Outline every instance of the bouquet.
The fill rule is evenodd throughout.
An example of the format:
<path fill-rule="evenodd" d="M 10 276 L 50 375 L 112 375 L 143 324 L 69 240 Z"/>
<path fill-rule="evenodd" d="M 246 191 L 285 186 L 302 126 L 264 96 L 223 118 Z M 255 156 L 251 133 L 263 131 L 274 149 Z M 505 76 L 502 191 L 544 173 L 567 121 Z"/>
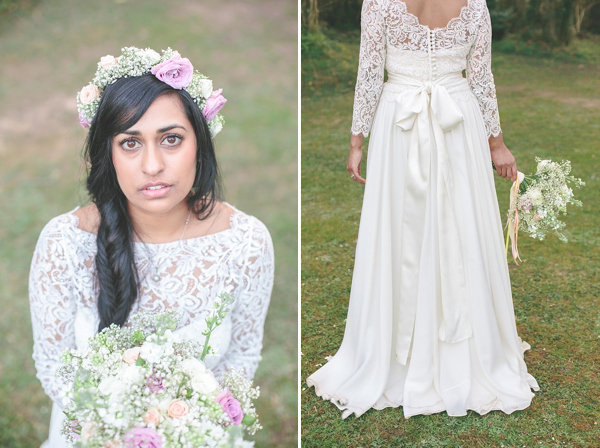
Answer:
<path fill-rule="evenodd" d="M 77 447 L 145 447 L 149 448 L 253 446 L 253 442 L 243 441 L 244 428 L 251 435 L 261 428 L 253 403 L 260 391 L 234 370 L 228 371 L 221 385 L 203 362 L 205 356 L 212 351 L 208 344 L 211 333 L 222 322 L 234 297 L 224 293 L 215 303 L 215 310 L 207 317 L 204 344 L 197 341 L 182 341 L 171 331 L 178 327 L 178 315 L 173 311 L 161 314 L 139 314 L 133 317 L 131 326 L 121 328 L 114 324 L 89 339 L 88 347 L 83 350 L 66 349 L 62 356 L 63 365 L 58 372 L 59 376 L 70 383 L 67 395 L 66 416 L 63 433 Z"/>
<path fill-rule="evenodd" d="M 567 242 L 567 238 L 561 231 L 567 225 L 559 219 L 561 213 L 566 215 L 566 205 L 570 203 L 582 207 L 581 201 L 574 199 L 574 194 L 570 184 L 578 188 L 586 184 L 582 180 L 569 174 L 571 170 L 570 161 L 554 162 L 536 157 L 537 170 L 535 174 L 527 176 L 520 172 L 510 191 L 510 205 L 508 213 L 507 225 L 506 250 L 508 252 L 509 237 L 512 243 L 512 253 L 514 261 L 518 264 L 517 257 L 520 261 L 517 247 L 518 231 L 522 230 L 534 238 L 543 240 L 548 232 L 554 231 L 562 242 Z"/>

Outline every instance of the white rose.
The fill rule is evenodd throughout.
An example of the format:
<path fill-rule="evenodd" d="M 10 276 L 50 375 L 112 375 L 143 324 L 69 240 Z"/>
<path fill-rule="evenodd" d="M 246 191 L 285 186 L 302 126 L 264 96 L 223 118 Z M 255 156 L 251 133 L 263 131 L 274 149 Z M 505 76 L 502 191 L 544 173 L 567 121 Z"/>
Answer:
<path fill-rule="evenodd" d="M 114 381 L 111 383 L 109 392 L 110 394 L 109 399 L 109 403 L 116 403 L 120 402 L 123 396 L 128 390 L 128 388 L 124 382 L 115 378 Z"/>
<path fill-rule="evenodd" d="M 533 205 L 538 206 L 542 204 L 543 202 L 543 197 L 540 191 L 536 188 L 532 188 L 527 191 L 527 195 L 528 195 Z"/>
<path fill-rule="evenodd" d="M 152 363 L 157 363 L 163 355 L 163 347 L 155 343 L 146 341 L 141 347 L 140 356 L 146 361 Z"/>
<path fill-rule="evenodd" d="M 101 68 L 108 69 L 116 65 L 117 61 L 112 55 L 106 55 L 101 58 L 99 65 Z"/>
<path fill-rule="evenodd" d="M 181 367 L 184 372 L 192 377 L 198 374 L 204 373 L 206 370 L 204 363 L 195 358 L 190 358 L 185 360 L 181 363 Z"/>
<path fill-rule="evenodd" d="M 212 80 L 208 79 L 203 79 L 198 83 L 199 87 L 198 88 L 200 93 L 203 98 L 208 98 L 212 94 L 213 88 Z"/>
<path fill-rule="evenodd" d="M 214 394 L 220 390 L 220 386 L 210 371 L 206 371 L 205 373 L 201 373 L 194 376 L 191 380 L 191 386 L 193 390 L 201 394 L 208 395 Z"/>
<path fill-rule="evenodd" d="M 140 381 L 144 378 L 141 367 L 135 365 L 131 365 L 123 369 L 117 374 L 117 378 L 122 380 L 123 382 L 131 384 L 136 383 Z"/>
<path fill-rule="evenodd" d="M 221 121 L 219 120 L 213 119 L 209 124 L 209 128 L 212 135 L 212 137 L 216 136 L 222 129 L 223 126 Z"/>
<path fill-rule="evenodd" d="M 89 84 L 82 89 L 80 93 L 80 100 L 82 104 L 90 104 L 97 100 L 100 95 L 100 91 L 99 91 L 98 87 L 92 84 Z"/>
<path fill-rule="evenodd" d="M 108 395 L 111 391 L 112 390 L 112 386 L 115 380 L 115 378 L 111 376 L 112 377 L 107 377 L 103 379 L 102 380 L 98 386 L 98 390 L 104 395 Z"/>
<path fill-rule="evenodd" d="M 153 63 L 157 63 L 161 58 L 161 56 L 155 51 L 151 49 L 147 49 L 144 51 L 144 55 L 150 59 Z"/>

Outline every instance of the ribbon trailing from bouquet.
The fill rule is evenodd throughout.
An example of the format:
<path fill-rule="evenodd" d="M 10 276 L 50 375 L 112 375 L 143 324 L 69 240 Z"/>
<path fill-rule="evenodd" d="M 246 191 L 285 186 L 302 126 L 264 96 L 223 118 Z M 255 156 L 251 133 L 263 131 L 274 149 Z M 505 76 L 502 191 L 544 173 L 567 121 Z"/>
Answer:
<path fill-rule="evenodd" d="M 511 219 L 510 212 L 507 221 L 506 250 L 506 254 L 508 254 L 509 238 L 511 242 L 511 249 L 514 262 L 518 265 L 517 258 L 522 261 L 519 256 L 517 247 L 519 223 L 519 211 L 517 205 L 517 200 L 520 184 L 524 178 L 524 173 L 518 171 L 517 179 L 510 188 L 510 206 L 509 211 L 514 209 L 514 219 Z"/>
<path fill-rule="evenodd" d="M 436 185 L 437 232 L 440 286 L 439 295 L 441 313 L 438 334 L 440 340 L 449 343 L 455 343 L 471 337 L 470 312 L 467 300 L 465 270 L 459 236 L 456 208 L 453 203 L 454 185 L 444 134 L 464 122 L 464 118 L 445 87 L 465 82 L 460 73 L 446 75 L 437 80 L 425 82 L 404 75 L 388 73 L 390 81 L 412 87 L 397 95 L 394 124 L 404 131 L 411 131 L 410 146 L 407 150 L 406 189 L 403 211 L 402 246 L 404 254 L 421 254 L 428 192 L 432 184 Z M 401 364 L 406 364 L 412 340 L 416 310 L 416 299 L 418 284 L 419 259 L 412 256 L 403 257 L 400 274 L 404 293 L 400 299 L 399 309 L 403 310 L 398 317 L 395 360 Z M 436 147 L 437 170 L 432 169 L 433 151 Z M 430 183 L 430 177 L 436 170 L 438 175 Z"/>

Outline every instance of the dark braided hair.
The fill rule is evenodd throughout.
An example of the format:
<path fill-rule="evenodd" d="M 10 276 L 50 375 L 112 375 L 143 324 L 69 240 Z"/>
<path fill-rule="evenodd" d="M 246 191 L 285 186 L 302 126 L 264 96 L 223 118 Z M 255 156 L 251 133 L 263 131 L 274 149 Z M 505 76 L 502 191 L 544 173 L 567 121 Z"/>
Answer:
<path fill-rule="evenodd" d="M 120 187 L 112 160 L 112 141 L 114 137 L 132 127 L 158 97 L 167 94 L 178 96 L 193 127 L 197 142 L 196 173 L 192 191 L 187 200 L 188 207 L 200 220 L 210 215 L 220 194 L 220 178 L 214 148 L 207 123 L 197 105 L 185 90 L 174 89 L 149 73 L 143 76 L 122 78 L 107 87 L 104 92 L 97 112 L 90 126 L 84 152 L 88 166 L 87 189 L 100 214 L 100 223 L 97 236 L 97 252 L 95 263 L 99 285 L 98 310 L 100 318 L 99 331 L 113 323 L 123 326 L 138 295 L 139 279 L 134 260 L 133 228 L 127 205 L 127 200 Z"/>

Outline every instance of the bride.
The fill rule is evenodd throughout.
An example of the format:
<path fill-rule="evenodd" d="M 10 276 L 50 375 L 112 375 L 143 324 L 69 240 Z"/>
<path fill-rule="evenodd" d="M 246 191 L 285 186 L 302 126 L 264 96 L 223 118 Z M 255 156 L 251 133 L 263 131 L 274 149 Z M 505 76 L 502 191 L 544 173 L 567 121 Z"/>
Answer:
<path fill-rule="evenodd" d="M 170 49 L 160 55 L 152 50 L 129 47 L 118 59 L 108 55 L 101 59 L 93 82 L 83 88 L 77 98 L 81 124 L 89 129 L 85 152 L 88 167 L 87 188 L 93 204 L 56 216 L 42 229 L 31 264 L 29 291 L 34 341 L 33 356 L 39 380 L 53 403 L 49 437 L 42 447 L 58 448 L 70 446 L 62 436 L 64 384 L 54 375 L 64 348 L 82 348 L 89 337 L 111 324 L 125 325 L 134 314 L 142 312 L 159 313 L 172 308 L 181 314 L 179 333 L 183 338 L 200 339 L 214 300 L 222 293 L 232 294 L 235 299 L 231 312 L 210 338 L 216 353 L 204 359 L 218 378 L 228 369 L 235 368 L 251 380 L 260 359 L 264 324 L 273 283 L 274 264 L 272 243 L 268 230 L 259 220 L 219 200 L 219 177 L 212 137 L 221 130 L 224 121 L 219 113 L 225 102 L 220 90 L 213 91 L 211 81 L 193 69 L 189 61 Z"/>
<path fill-rule="evenodd" d="M 449 416 L 463 416 L 470 410 L 483 414 L 495 409 L 508 413 L 528 407 L 538 386 L 526 367 L 522 353 L 530 346 L 520 340 L 517 333 L 492 167 L 506 180 L 516 180 L 516 161 L 503 142 L 491 65 L 491 23 L 485 0 L 409 0 L 364 0 L 362 12 L 360 61 L 355 95 L 351 147 L 347 168 L 355 182 L 366 183 L 345 334 L 339 351 L 325 365 L 306 380 L 318 395 L 341 408 L 343 419 L 353 413 L 358 417 L 370 409 L 403 406 L 404 417 L 446 411 Z M 369 144 L 366 182 L 361 173 L 362 142 L 371 130 L 372 134 Z M 384 67 L 388 73 L 388 81 L 384 83 Z"/>

